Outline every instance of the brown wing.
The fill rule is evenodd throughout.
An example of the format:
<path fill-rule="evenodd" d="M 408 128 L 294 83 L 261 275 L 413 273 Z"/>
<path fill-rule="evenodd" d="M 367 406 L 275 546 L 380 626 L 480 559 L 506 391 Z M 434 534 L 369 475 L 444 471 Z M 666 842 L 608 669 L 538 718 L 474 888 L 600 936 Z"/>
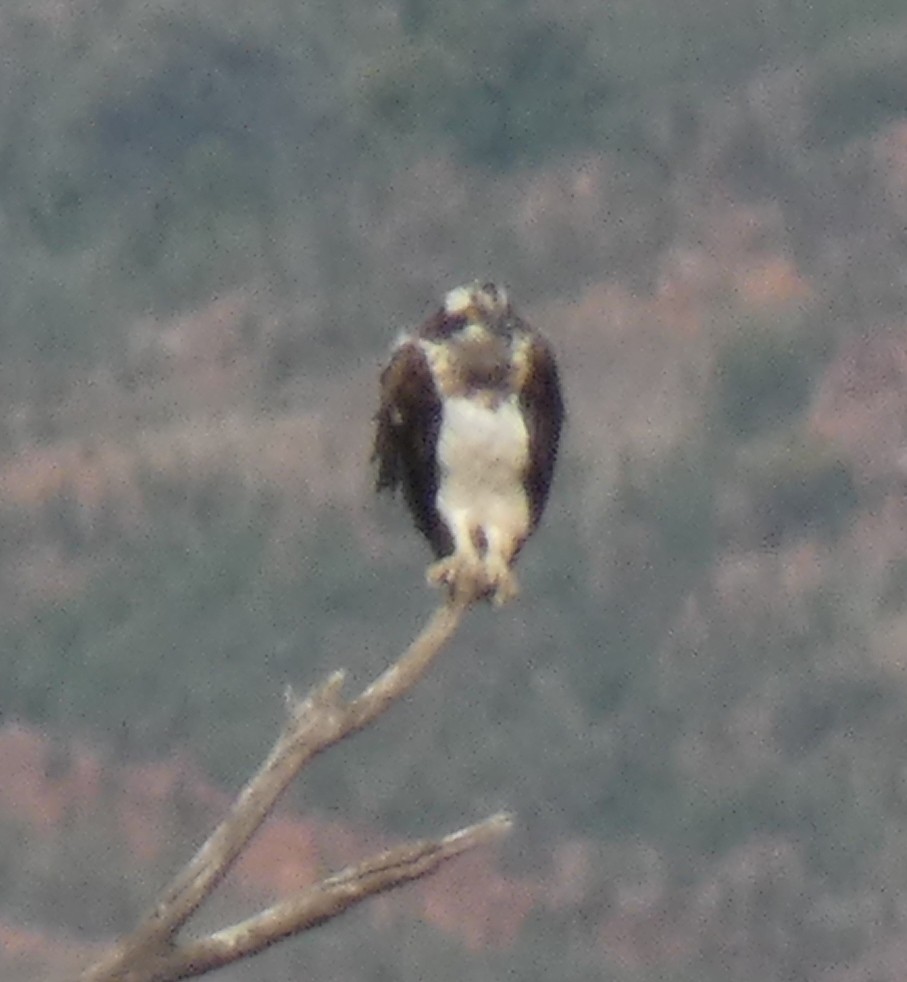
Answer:
<path fill-rule="evenodd" d="M 556 462 L 561 431 L 565 413 L 557 368 L 552 350 L 540 335 L 533 334 L 525 354 L 527 361 L 519 395 L 529 435 L 529 465 L 524 484 L 529 499 L 531 530 L 537 527 L 547 502 Z"/>
<path fill-rule="evenodd" d="M 442 408 L 430 367 L 422 350 L 414 342 L 405 342 L 397 349 L 381 376 L 381 402 L 376 418 L 375 440 L 372 458 L 377 466 L 376 489 L 393 491 L 401 487 L 417 528 L 428 540 L 437 557 L 448 555 L 453 549 L 453 542 L 449 531 L 437 511 L 436 500 L 439 478 L 437 458 L 437 443 L 441 422 Z"/>

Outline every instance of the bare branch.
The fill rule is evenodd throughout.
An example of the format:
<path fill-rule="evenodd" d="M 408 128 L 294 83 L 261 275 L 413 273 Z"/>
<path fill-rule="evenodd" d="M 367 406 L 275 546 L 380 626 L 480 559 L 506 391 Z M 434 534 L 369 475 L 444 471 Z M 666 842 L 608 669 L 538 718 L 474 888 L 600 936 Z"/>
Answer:
<path fill-rule="evenodd" d="M 312 758 L 334 744 L 367 726 L 413 688 L 457 629 L 476 596 L 466 589 L 452 593 L 397 662 L 388 667 L 362 694 L 347 704 L 340 698 L 344 672 L 335 672 L 300 702 L 290 700 L 289 717 L 266 760 L 237 797 L 226 817 L 169 886 L 138 928 L 82 976 L 82 982 L 110 982 L 134 977 L 126 973 L 134 966 L 160 960 L 161 952 L 173 952 L 173 939 L 184 924 L 218 885 L 293 779 Z M 172 978 L 168 976 L 134 975 L 138 978 Z"/>
<path fill-rule="evenodd" d="M 409 843 L 383 852 L 314 885 L 254 916 L 202 939 L 190 941 L 176 948 L 166 950 L 160 957 L 120 977 L 120 982 L 166 982 L 195 977 L 261 952 L 273 944 L 320 925 L 370 897 L 433 873 L 445 862 L 470 849 L 495 841 L 510 830 L 512 820 L 505 814 L 499 814 L 439 839 Z"/>

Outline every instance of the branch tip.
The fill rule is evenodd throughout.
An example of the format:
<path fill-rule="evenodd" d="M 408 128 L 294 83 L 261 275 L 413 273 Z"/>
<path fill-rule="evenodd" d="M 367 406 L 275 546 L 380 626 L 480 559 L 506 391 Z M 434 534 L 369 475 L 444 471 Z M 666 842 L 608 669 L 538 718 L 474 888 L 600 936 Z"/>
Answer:
<path fill-rule="evenodd" d="M 346 678 L 346 670 L 340 669 L 331 673 L 324 682 L 314 688 L 309 696 L 309 700 L 313 706 L 324 709 L 337 709 L 341 702 L 341 694 Z"/>
<path fill-rule="evenodd" d="M 502 835 L 507 834 L 512 831 L 515 824 L 515 817 L 513 813 L 506 811 L 501 811 L 489 817 L 483 824 L 487 825 L 489 830 Z"/>
<path fill-rule="evenodd" d="M 345 682 L 347 673 L 345 669 L 338 669 L 330 674 L 321 688 L 321 692 L 327 697 L 333 699 L 337 698 Z"/>
<path fill-rule="evenodd" d="M 340 704 L 340 694 L 346 679 L 346 671 L 341 669 L 333 672 L 322 682 L 314 686 L 304 698 L 297 697 L 291 685 L 286 686 L 284 695 L 288 718 L 293 723 L 299 723 L 304 717 L 315 709 L 337 709 Z"/>
<path fill-rule="evenodd" d="M 514 821 L 513 816 L 506 812 L 500 812 L 479 822 L 456 831 L 445 836 L 442 840 L 443 846 L 468 848 L 484 843 L 489 843 L 510 833 L 513 827 Z"/>

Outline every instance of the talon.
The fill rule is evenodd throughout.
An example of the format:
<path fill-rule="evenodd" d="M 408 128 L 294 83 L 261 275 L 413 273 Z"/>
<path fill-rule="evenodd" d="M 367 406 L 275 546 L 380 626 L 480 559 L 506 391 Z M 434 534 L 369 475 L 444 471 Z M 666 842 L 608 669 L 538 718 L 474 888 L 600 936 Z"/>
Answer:
<path fill-rule="evenodd" d="M 492 602 L 495 607 L 499 608 L 519 597 L 520 589 L 518 580 L 511 570 L 505 570 L 489 577 L 491 596 Z"/>
<path fill-rule="evenodd" d="M 478 559 L 461 553 L 455 553 L 431 564 L 426 571 L 426 580 L 431 587 L 446 587 L 452 596 L 459 595 L 472 601 L 480 599 L 488 594 L 491 588 L 484 568 Z"/>
<path fill-rule="evenodd" d="M 463 576 L 467 565 L 463 561 L 462 557 L 452 554 L 433 563 L 426 569 L 426 579 L 429 585 L 436 588 L 443 586 L 453 587 Z"/>
<path fill-rule="evenodd" d="M 448 583 L 451 575 L 450 563 L 446 560 L 440 560 L 429 565 L 426 570 L 426 581 L 429 586 L 436 588 L 444 585 Z"/>
<path fill-rule="evenodd" d="M 513 583 L 508 584 L 499 584 L 495 590 L 492 598 L 494 606 L 499 608 L 519 597 L 519 584 Z"/>

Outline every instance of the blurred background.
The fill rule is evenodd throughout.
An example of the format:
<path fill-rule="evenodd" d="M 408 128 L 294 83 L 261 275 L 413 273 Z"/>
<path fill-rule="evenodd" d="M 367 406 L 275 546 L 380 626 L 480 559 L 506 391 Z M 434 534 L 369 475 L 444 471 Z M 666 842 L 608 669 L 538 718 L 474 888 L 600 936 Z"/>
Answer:
<path fill-rule="evenodd" d="M 203 921 L 216 925 L 399 837 L 444 831 L 505 806 L 518 816 L 510 843 L 218 976 L 238 980 L 520 980 L 894 982 L 907 960 L 907 19 L 903 0 L 463 0 L 337 0 L 330 4 L 259 0 L 6 0 L 0 10 L 0 822 L 0 971 L 12 982 L 68 971 L 133 923 L 268 749 L 282 718 L 284 685 L 302 690 L 339 666 L 360 686 L 399 654 L 434 604 L 422 580 L 429 555 L 399 503 L 374 500 L 368 456 L 379 369 L 399 329 L 419 323 L 448 288 L 478 276 L 499 279 L 558 351 L 571 415 L 547 521 L 521 557 L 522 600 L 499 613 L 478 610 L 429 678 L 370 734 L 332 751 L 306 774 Z"/>

